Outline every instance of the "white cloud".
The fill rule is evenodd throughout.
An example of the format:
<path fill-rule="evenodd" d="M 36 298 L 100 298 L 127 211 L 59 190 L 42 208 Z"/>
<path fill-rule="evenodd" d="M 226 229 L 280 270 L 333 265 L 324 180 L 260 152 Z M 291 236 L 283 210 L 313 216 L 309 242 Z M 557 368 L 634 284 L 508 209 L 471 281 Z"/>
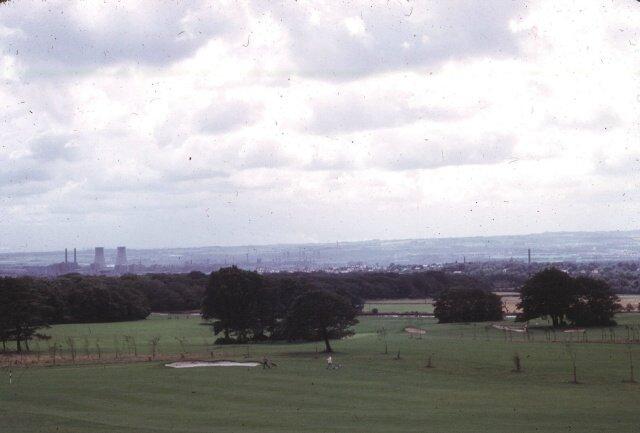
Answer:
<path fill-rule="evenodd" d="M 230 244 L 511 233 L 551 230 L 638 228 L 640 199 L 638 195 L 640 92 L 638 81 L 640 34 L 637 2 L 506 2 L 440 1 L 361 3 L 248 2 L 156 4 L 109 2 L 80 4 L 11 2 L 0 5 L 0 239 L 4 249 L 40 249 L 113 243 L 143 246 Z"/>

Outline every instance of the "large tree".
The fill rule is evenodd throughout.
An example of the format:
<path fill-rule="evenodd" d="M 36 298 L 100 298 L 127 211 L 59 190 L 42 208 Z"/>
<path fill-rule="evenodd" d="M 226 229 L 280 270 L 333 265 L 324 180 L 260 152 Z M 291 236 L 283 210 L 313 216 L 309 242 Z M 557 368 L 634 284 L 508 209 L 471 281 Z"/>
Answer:
<path fill-rule="evenodd" d="M 359 322 L 356 318 L 357 310 L 348 298 L 323 290 L 310 290 L 296 297 L 290 308 L 285 322 L 286 334 L 290 340 L 324 341 L 326 352 L 333 352 L 330 343 L 330 339 L 340 339 L 344 337 L 353 335 L 354 331 L 349 328 Z"/>
<path fill-rule="evenodd" d="M 614 324 L 613 317 L 619 306 L 617 297 L 606 282 L 588 277 L 573 278 L 566 273 L 551 267 L 536 274 L 526 281 L 521 290 L 521 301 L 519 306 L 523 311 L 523 319 L 528 320 L 539 317 L 550 317 L 554 327 L 563 326 L 569 322 L 575 326 L 608 326 Z"/>
<path fill-rule="evenodd" d="M 562 326 L 566 324 L 566 316 L 570 306 L 574 299 L 576 290 L 575 285 L 575 280 L 566 273 L 555 268 L 550 268 L 539 272 L 526 281 L 521 290 L 521 301 L 518 306 L 523 312 L 523 319 L 528 320 L 539 317 L 550 317 L 554 327 Z"/>
<path fill-rule="evenodd" d="M 575 279 L 575 294 L 567 312 L 567 317 L 575 326 L 611 326 L 617 324 L 613 319 L 616 310 L 620 308 L 619 299 L 613 292 L 608 283 L 602 280 L 585 277 L 579 277 Z"/>
<path fill-rule="evenodd" d="M 15 341 L 17 351 L 21 353 L 23 343 L 29 349 L 28 343 L 40 328 L 47 327 L 47 309 L 38 290 L 34 288 L 33 281 L 29 278 L 0 278 L 0 337 L 4 347 L 7 341 Z"/>
<path fill-rule="evenodd" d="M 480 289 L 458 288 L 453 288 L 442 291 L 435 299 L 434 307 L 434 314 L 440 323 L 497 321 L 502 320 L 502 303 L 500 297 L 490 292 L 486 292 Z"/>
<path fill-rule="evenodd" d="M 242 270 L 235 266 L 224 268 L 212 273 L 209 282 L 202 305 L 202 317 L 207 320 L 213 320 L 213 328 L 216 335 L 222 332 L 223 338 L 216 341 L 220 343 L 229 343 L 234 341 L 233 334 L 238 342 L 245 342 L 250 339 L 261 339 L 269 324 L 267 320 L 272 316 L 265 310 L 266 300 L 266 292 L 263 279 L 258 273 Z"/>

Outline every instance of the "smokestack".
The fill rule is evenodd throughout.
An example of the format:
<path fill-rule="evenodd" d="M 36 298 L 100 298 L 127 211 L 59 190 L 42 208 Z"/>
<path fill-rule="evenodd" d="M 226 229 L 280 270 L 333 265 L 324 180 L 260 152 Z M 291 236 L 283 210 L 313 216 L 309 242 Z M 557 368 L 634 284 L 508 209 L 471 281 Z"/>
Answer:
<path fill-rule="evenodd" d="M 528 264 L 531 265 L 531 249 L 528 249 Z"/>
<path fill-rule="evenodd" d="M 69 263 L 68 262 L 68 251 L 66 247 L 65 249 L 65 264 Z"/>
<path fill-rule="evenodd" d="M 74 264 L 77 264 L 77 255 L 76 248 L 74 248 Z"/>
<path fill-rule="evenodd" d="M 117 266 L 127 266 L 126 247 L 122 246 L 119 247 L 117 247 L 116 261 L 115 264 Z"/>
<path fill-rule="evenodd" d="M 97 270 L 102 269 L 106 266 L 104 252 L 104 248 L 102 247 L 95 247 L 94 265 Z"/>

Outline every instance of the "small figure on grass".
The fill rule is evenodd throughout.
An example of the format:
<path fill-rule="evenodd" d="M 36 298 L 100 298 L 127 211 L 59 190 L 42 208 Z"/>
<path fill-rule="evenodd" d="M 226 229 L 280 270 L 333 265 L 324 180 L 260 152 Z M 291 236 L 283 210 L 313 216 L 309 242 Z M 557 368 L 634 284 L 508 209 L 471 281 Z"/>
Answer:
<path fill-rule="evenodd" d="M 273 367 L 277 367 L 277 364 L 273 363 L 268 357 L 264 356 L 261 363 L 264 370 L 265 369 L 270 369 Z"/>
<path fill-rule="evenodd" d="M 327 369 L 332 370 L 340 369 L 341 368 L 341 364 L 334 364 L 333 359 L 331 355 L 329 355 L 326 360 L 327 364 Z"/>

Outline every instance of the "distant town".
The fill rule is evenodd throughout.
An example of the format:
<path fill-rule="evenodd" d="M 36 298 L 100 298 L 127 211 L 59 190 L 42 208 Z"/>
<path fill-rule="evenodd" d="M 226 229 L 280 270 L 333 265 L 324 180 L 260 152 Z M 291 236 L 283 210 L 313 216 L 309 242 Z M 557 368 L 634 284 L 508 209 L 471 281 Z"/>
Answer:
<path fill-rule="evenodd" d="M 128 249 L 125 245 L 114 248 L 99 247 L 79 250 L 71 248 L 60 251 L 32 253 L 0 253 L 0 275 L 50 277 L 73 273 L 92 275 L 116 276 L 128 274 L 186 273 L 194 271 L 208 273 L 230 265 L 263 273 L 290 272 L 318 272 L 339 273 L 362 272 L 385 272 L 408 273 L 433 270 L 469 275 L 490 281 L 496 290 L 509 290 L 521 282 L 532 272 L 553 264 L 571 274 L 600 276 L 609 280 L 618 293 L 640 292 L 640 231 L 627 232 L 549 233 L 518 236 L 373 241 L 314 244 L 150 249 Z"/>

